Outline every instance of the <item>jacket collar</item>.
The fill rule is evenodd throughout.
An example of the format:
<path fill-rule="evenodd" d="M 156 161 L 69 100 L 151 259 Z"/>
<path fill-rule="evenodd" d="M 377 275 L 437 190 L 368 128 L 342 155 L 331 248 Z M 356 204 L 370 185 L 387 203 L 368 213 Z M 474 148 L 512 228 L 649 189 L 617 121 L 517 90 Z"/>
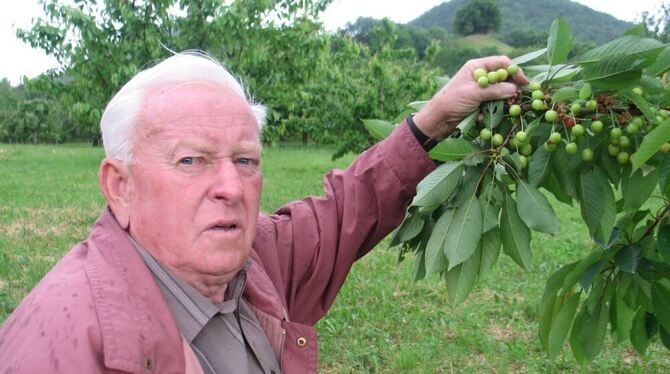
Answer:
<path fill-rule="evenodd" d="M 111 369 L 136 372 L 154 368 L 160 372 L 159 368 L 184 368 L 184 359 L 181 338 L 177 325 L 150 272 L 107 207 L 95 224 L 88 240 L 89 252 L 85 267 L 89 280 L 95 308 L 100 322 L 105 366 Z M 157 356 L 161 361 L 157 363 Z"/>

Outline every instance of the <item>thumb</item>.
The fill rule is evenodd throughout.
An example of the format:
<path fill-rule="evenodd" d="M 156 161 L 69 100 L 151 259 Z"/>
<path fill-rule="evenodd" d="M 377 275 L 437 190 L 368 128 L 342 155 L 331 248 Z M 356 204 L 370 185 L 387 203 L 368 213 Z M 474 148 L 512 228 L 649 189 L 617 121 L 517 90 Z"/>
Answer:
<path fill-rule="evenodd" d="M 518 86 L 516 84 L 507 82 L 500 82 L 502 83 L 494 84 L 489 86 L 481 91 L 483 101 L 490 101 L 509 98 L 512 97 L 516 94 Z"/>

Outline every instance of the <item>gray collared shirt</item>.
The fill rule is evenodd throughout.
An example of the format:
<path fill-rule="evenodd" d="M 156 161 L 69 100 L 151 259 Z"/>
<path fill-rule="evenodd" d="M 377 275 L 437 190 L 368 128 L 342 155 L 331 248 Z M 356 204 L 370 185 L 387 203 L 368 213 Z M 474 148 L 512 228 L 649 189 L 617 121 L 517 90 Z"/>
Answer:
<path fill-rule="evenodd" d="M 224 301 L 216 305 L 194 288 L 171 273 L 134 240 L 130 238 L 132 243 L 143 259 L 157 283 L 177 323 L 181 334 L 189 343 L 205 374 L 228 373 L 281 373 L 280 369 L 269 342 L 256 317 L 242 296 L 246 282 L 246 271 L 252 263 L 248 260 L 238 274 L 229 282 Z"/>

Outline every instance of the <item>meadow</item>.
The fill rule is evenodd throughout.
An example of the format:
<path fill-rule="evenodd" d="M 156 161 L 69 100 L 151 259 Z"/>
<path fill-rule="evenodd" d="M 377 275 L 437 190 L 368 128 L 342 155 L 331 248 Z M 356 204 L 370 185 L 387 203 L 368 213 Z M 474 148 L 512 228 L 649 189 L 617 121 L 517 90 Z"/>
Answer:
<path fill-rule="evenodd" d="M 398 264 L 395 249 L 388 250 L 388 240 L 380 243 L 377 249 L 357 263 L 330 312 L 318 325 L 320 337 L 320 373 L 374 372 L 453 373 L 494 372 L 504 373 L 571 372 L 670 372 L 670 356 L 657 340 L 652 344 L 646 357 L 639 357 L 629 345 L 616 345 L 609 339 L 603 352 L 587 367 L 578 367 L 567 346 L 555 361 L 550 361 L 542 350 L 537 337 L 537 310 L 546 279 L 562 265 L 582 257 L 589 249 L 588 233 L 579 216 L 578 208 L 559 204 L 552 200 L 562 225 L 558 235 L 535 235 L 533 239 L 533 268 L 525 273 L 505 255 L 464 303 L 454 306 L 448 302 L 443 282 L 437 275 L 416 283 L 411 280 L 412 258 Z M 18 303 L 72 245 L 84 239 L 104 206 L 104 200 L 97 186 L 97 169 L 104 152 L 100 149 L 81 144 L 52 146 L 0 145 L 0 323 L 5 320 Z M 263 167 L 265 179 L 261 210 L 269 213 L 286 202 L 308 195 L 322 195 L 322 177 L 329 169 L 346 167 L 353 155 L 332 162 L 333 149 L 291 146 L 264 149 Z"/>

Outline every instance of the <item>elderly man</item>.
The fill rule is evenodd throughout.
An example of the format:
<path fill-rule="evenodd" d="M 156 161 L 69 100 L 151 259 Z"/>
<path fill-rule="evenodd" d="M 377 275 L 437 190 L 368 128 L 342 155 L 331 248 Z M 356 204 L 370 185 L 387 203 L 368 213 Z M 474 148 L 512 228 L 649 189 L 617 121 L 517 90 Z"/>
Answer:
<path fill-rule="evenodd" d="M 520 73 L 513 83 L 501 83 L 482 90 L 471 77 L 477 67 L 494 70 L 511 64 L 505 56 L 470 61 L 422 110 L 398 127 L 391 136 L 359 156 L 346 171 L 331 172 L 325 179 L 326 197 L 311 197 L 287 205 L 271 215 L 258 215 L 261 186 L 259 131 L 264 120 L 264 107 L 250 102 L 243 88 L 222 66 L 204 55 L 178 54 L 137 75 L 118 92 L 106 108 L 101 124 L 106 156 L 99 169 L 99 184 L 108 204 L 87 240 L 75 246 L 41 281 L 10 316 L 0 331 L 0 373 L 93 373 L 97 372 L 178 373 L 315 372 L 317 367 L 316 322 L 327 312 L 355 260 L 367 253 L 402 220 L 404 210 L 419 181 L 435 167 L 426 154 L 427 142 L 447 136 L 459 121 L 484 101 L 512 96 L 525 77 Z"/>

